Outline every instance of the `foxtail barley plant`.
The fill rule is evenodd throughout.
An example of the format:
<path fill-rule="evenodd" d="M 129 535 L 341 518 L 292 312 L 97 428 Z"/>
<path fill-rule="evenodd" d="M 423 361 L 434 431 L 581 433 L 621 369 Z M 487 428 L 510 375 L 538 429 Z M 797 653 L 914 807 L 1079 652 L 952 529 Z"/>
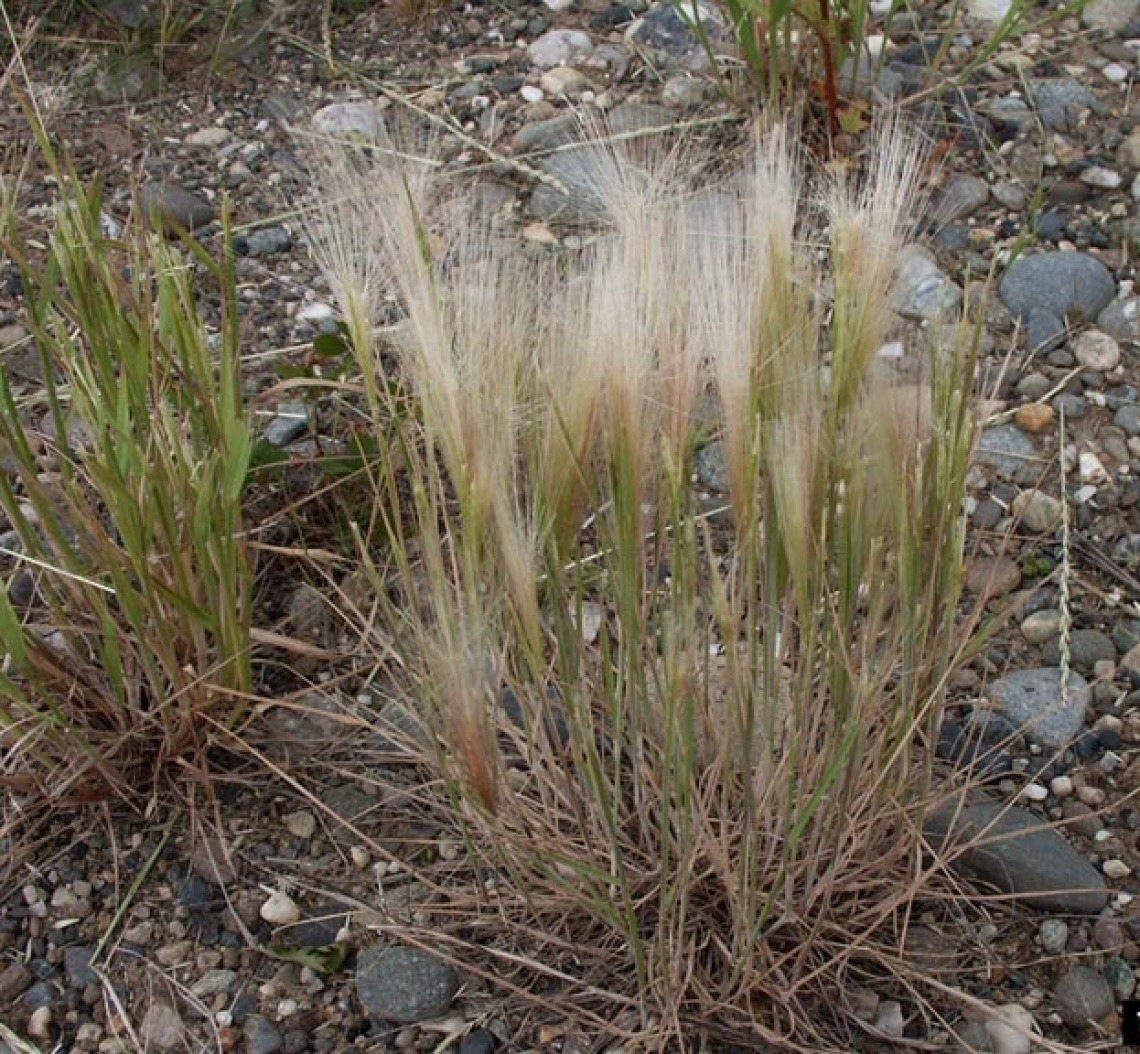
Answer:
<path fill-rule="evenodd" d="M 918 890 L 923 810 L 932 786 L 930 744 L 954 659 L 962 561 L 964 476 L 971 444 L 972 332 L 931 351 L 928 383 L 901 386 L 876 356 L 893 325 L 892 280 L 917 193 L 920 152 L 894 122 L 879 127 L 866 174 L 813 181 L 780 130 L 759 139 L 744 174 L 720 187 L 692 189 L 676 154 L 654 161 L 609 147 L 593 194 L 608 208 L 607 225 L 577 256 L 524 247 L 455 212 L 463 194 L 436 168 L 386 144 L 366 158 L 356 147 L 322 148 L 317 165 L 325 211 L 310 233 L 317 257 L 341 299 L 378 429 L 391 427 L 385 397 L 398 377 L 413 408 L 374 477 L 392 545 L 384 554 L 365 551 L 399 661 L 392 682 L 433 729 L 437 764 L 473 851 L 500 879 L 499 918 L 543 939 L 576 1008 L 611 1020 L 615 1005 L 640 1007 L 640 1028 L 677 1036 L 694 1020 L 718 1020 L 726 1033 L 830 1048 L 854 1019 L 824 994 L 875 977 L 901 976 L 898 929 Z M 708 511 L 692 482 L 695 453 L 713 437 L 721 444 L 729 483 L 723 509 Z M 385 296 L 396 300 L 402 320 L 382 337 L 376 325 Z"/>

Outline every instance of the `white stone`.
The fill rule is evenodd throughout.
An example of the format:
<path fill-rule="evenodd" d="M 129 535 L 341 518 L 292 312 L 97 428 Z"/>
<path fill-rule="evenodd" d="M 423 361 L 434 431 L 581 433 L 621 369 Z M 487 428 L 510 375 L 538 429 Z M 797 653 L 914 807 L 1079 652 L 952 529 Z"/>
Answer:
<path fill-rule="evenodd" d="M 904 1035 L 905 1021 L 901 1006 L 897 1001 L 889 1000 L 881 1003 L 874 1018 L 873 1027 L 886 1037 L 898 1039 Z"/>
<path fill-rule="evenodd" d="M 1071 778 L 1067 776 L 1058 776 L 1051 781 L 1050 788 L 1054 796 L 1059 799 L 1064 799 L 1070 797 L 1075 789 Z"/>
<path fill-rule="evenodd" d="M 558 66 L 547 71 L 540 77 L 539 86 L 544 93 L 555 97 L 566 96 L 580 93 L 589 83 L 585 75 L 570 66 Z"/>
<path fill-rule="evenodd" d="M 1049 791 L 1042 785 L 1035 783 L 1029 783 L 1022 789 L 1022 794 L 1027 800 L 1039 802 L 1044 800 L 1049 796 Z"/>
<path fill-rule="evenodd" d="M 519 93 L 525 102 L 533 104 L 541 101 L 546 96 L 540 87 L 533 85 L 524 85 L 519 89 Z"/>
<path fill-rule="evenodd" d="M 196 131 L 187 136 L 184 142 L 186 146 L 196 148 L 215 149 L 223 145 L 233 138 L 233 134 L 229 129 L 219 126 L 209 126 Z"/>
<path fill-rule="evenodd" d="M 1106 877 L 1113 879 L 1121 879 L 1131 875 L 1131 868 L 1121 860 L 1113 858 L 1105 861 L 1102 865 L 1102 870 Z"/>
<path fill-rule="evenodd" d="M 544 5 L 549 9 L 556 12 L 561 12 L 567 10 L 573 6 L 574 0 L 543 0 Z"/>
<path fill-rule="evenodd" d="M 382 110 L 378 103 L 362 101 L 351 101 L 331 104 L 320 109 L 313 115 L 312 126 L 317 133 L 332 137 L 378 141 L 384 138 L 385 131 Z"/>
<path fill-rule="evenodd" d="M 259 914 L 262 919 L 273 926 L 284 926 L 291 925 L 299 921 L 301 914 L 299 907 L 287 893 L 277 890 L 272 892 L 268 898 L 260 907 Z"/>
<path fill-rule="evenodd" d="M 1123 179 L 1119 172 L 1103 166 L 1094 165 L 1083 170 L 1080 175 L 1080 180 L 1088 185 L 1102 189 L 1116 189 L 1122 185 Z"/>
<path fill-rule="evenodd" d="M 1099 788 L 1087 785 L 1077 788 L 1077 796 L 1080 801 L 1086 805 L 1095 808 L 1103 805 L 1106 798 L 1105 792 Z"/>
<path fill-rule="evenodd" d="M 1107 483 L 1111 478 L 1110 474 L 1096 454 L 1091 451 L 1082 451 L 1079 457 L 1078 470 L 1082 483 L 1091 484 L 1100 484 Z"/>
<path fill-rule="evenodd" d="M 1110 62 L 1105 65 L 1101 71 L 1102 75 L 1111 83 L 1116 84 L 1121 84 L 1129 79 L 1131 72 L 1127 67 L 1120 63 L 1116 62 Z"/>
<path fill-rule="evenodd" d="M 980 21 L 991 23 L 1000 23 L 1008 14 L 1012 7 L 1012 0 L 966 0 L 965 8 L 968 15 Z"/>
<path fill-rule="evenodd" d="M 290 834 L 297 838 L 304 840 L 310 839 L 315 832 L 317 823 L 316 818 L 312 812 L 307 810 L 299 810 L 283 816 L 283 821 Z"/>
<path fill-rule="evenodd" d="M 994 1009 L 993 1015 L 985 1021 L 985 1028 L 990 1037 L 994 1054 L 1027 1054 L 1031 1049 L 1031 1036 L 1035 1031 L 1035 1024 L 1032 1014 L 1024 1007 L 1017 1004 L 1008 1004 Z"/>
<path fill-rule="evenodd" d="M 50 1006 L 40 1006 L 33 1011 L 28 1020 L 26 1027 L 27 1034 L 30 1038 L 41 1041 L 49 1040 L 51 1036 L 52 1011 Z"/>
<path fill-rule="evenodd" d="M 527 50 L 529 60 L 537 67 L 547 68 L 563 65 L 568 65 L 588 57 L 594 49 L 594 45 L 588 34 L 580 30 L 556 29 L 548 31 L 531 43 Z"/>
<path fill-rule="evenodd" d="M 321 302 L 311 302 L 301 306 L 297 311 L 295 316 L 296 320 L 318 323 L 332 319 L 335 315 L 334 309 L 328 304 Z"/>
<path fill-rule="evenodd" d="M 1058 636 L 1061 630 L 1062 618 L 1060 611 L 1050 608 L 1032 613 L 1023 620 L 1020 627 L 1022 634 L 1029 643 L 1040 645 Z"/>
<path fill-rule="evenodd" d="M 1077 361 L 1083 368 L 1099 372 L 1109 372 L 1119 365 L 1121 358 L 1121 349 L 1119 344 L 1112 336 L 1099 330 L 1091 329 L 1079 334 L 1073 344 L 1073 352 Z"/>

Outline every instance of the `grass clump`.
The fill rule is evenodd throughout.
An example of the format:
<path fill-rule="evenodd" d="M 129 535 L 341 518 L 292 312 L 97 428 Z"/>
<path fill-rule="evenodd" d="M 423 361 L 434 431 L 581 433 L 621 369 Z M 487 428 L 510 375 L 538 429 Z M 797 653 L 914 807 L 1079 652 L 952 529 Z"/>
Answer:
<path fill-rule="evenodd" d="M 931 353 L 928 383 L 901 385 L 876 357 L 892 324 L 891 283 L 916 193 L 920 153 L 895 124 L 878 129 L 867 176 L 810 181 L 782 132 L 765 136 L 741 178 L 697 193 L 687 186 L 676 155 L 656 161 L 612 148 L 596 179 L 611 225 L 577 257 L 543 256 L 501 239 L 470 215 L 436 166 L 393 148 L 324 150 L 318 166 L 325 212 L 311 230 L 317 254 L 340 301 L 380 427 L 391 427 L 385 393 L 400 390 L 400 435 L 375 467 L 376 512 L 386 519 L 386 550 L 361 549 L 383 609 L 392 684 L 432 730 L 437 765 L 476 857 L 499 878 L 492 914 L 532 947 L 530 964 L 582 1014 L 622 1034 L 682 1035 L 694 1021 L 716 1021 L 720 1035 L 846 1049 L 859 1016 L 834 996 L 888 976 L 921 1008 L 921 988 L 901 953 L 908 912 L 922 889 L 922 819 L 932 788 L 932 744 L 954 658 L 964 535 L 963 482 L 974 429 L 968 403 L 974 355 L 970 332 Z M 692 484 L 695 455 L 713 437 L 722 445 L 729 483 L 725 508 L 709 510 Z M 382 341 L 377 324 L 394 296 L 403 319 Z"/>
<path fill-rule="evenodd" d="M 252 570 L 242 523 L 242 496 L 252 445 L 242 394 L 239 323 L 231 260 L 214 261 L 193 241 L 178 246 L 138 230 L 116 239 L 103 230 L 99 196 L 60 172 L 64 192 L 53 213 L 50 243 L 41 259 L 17 234 L 15 213 L 8 207 L 6 246 L 23 275 L 28 326 L 39 348 L 44 391 L 24 399 L 6 374 L 0 374 L 0 506 L 5 522 L 3 557 L 18 567 L 8 591 L 0 595 L 0 639 L 6 658 L 0 674 L 0 732 L 7 750 L 2 777 L 10 785 L 56 798 L 116 794 L 128 800 L 161 778 L 169 765 L 205 749 L 213 722 L 232 723 L 250 689 L 249 619 Z M 221 328 L 209 333 L 194 301 L 195 270 L 211 278 L 220 297 Z"/>

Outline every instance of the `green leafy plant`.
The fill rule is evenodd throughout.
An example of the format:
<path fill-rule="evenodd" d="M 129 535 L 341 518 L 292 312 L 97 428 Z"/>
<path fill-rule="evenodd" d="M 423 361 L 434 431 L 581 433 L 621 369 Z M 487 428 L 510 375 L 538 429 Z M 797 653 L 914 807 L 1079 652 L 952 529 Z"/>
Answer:
<path fill-rule="evenodd" d="M 520 940 L 540 939 L 535 975 L 557 976 L 579 1013 L 588 1005 L 599 1022 L 635 1006 L 645 1031 L 681 1035 L 692 1022 L 716 1020 L 725 1034 L 831 1049 L 825 1030 L 845 1013 L 830 997 L 854 976 L 896 974 L 913 994 L 921 987 L 898 953 L 908 911 L 934 873 L 919 868 L 923 813 L 933 790 L 931 744 L 961 636 L 956 629 L 962 572 L 964 480 L 973 431 L 969 400 L 976 333 L 967 325 L 934 353 L 929 385 L 892 384 L 876 357 L 891 324 L 890 290 L 920 158 L 894 126 L 880 129 L 867 179 L 829 183 L 822 217 L 808 213 L 805 180 L 780 134 L 760 143 L 745 179 L 711 195 L 689 195 L 674 163 L 632 165 L 614 146 L 596 180 L 613 226 L 571 268 L 517 251 L 468 218 L 435 169 L 397 148 L 324 150 L 316 164 L 326 205 L 311 240 L 341 306 L 378 423 L 393 420 L 383 397 L 388 369 L 405 378 L 412 409 L 374 474 L 376 513 L 387 518 L 387 551 L 360 550 L 381 610 L 392 686 L 432 731 L 438 768 L 477 860 L 499 878 L 494 923 L 511 925 L 511 963 Z M 694 450 L 713 430 L 722 442 L 729 484 L 725 508 L 710 519 L 691 483 Z M 396 297 L 405 315 L 389 345 L 377 337 L 383 293 Z M 813 244 L 823 228 L 829 236 L 826 266 Z"/>
<path fill-rule="evenodd" d="M 241 344 L 231 258 L 216 262 L 195 241 L 173 244 L 138 230 L 114 240 L 102 232 L 99 189 L 84 190 L 72 174 L 58 168 L 63 195 L 52 216 L 50 243 L 41 261 L 19 237 L 12 207 L 6 211 L 6 247 L 20 269 L 26 291 L 27 323 L 40 349 L 45 392 L 26 400 L 0 375 L 0 509 L 6 522 L 4 553 L 14 572 L 0 597 L 0 639 L 6 658 L 0 674 L 0 734 L 7 749 L 3 781 L 47 796 L 133 794 L 168 772 L 167 765 L 204 750 L 215 724 L 230 725 L 241 715 L 250 687 L 250 594 L 252 569 L 243 528 L 241 498 L 253 448 L 240 379 Z M 193 292 L 197 274 L 213 282 L 220 297 L 220 328 L 210 333 L 199 314 Z"/>

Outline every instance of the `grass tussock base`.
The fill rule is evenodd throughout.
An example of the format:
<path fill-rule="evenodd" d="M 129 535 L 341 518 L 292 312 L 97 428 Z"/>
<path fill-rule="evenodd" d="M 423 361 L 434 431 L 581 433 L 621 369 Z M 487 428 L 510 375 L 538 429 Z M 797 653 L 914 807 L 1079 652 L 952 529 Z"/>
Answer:
<path fill-rule="evenodd" d="M 746 171 L 722 186 L 693 190 L 678 154 L 652 161 L 605 147 L 595 190 L 607 227 L 577 255 L 524 247 L 482 226 L 436 165 L 394 148 L 322 147 L 317 165 L 324 207 L 312 229 L 314 246 L 342 307 L 378 428 L 399 420 L 398 440 L 374 468 L 376 502 L 390 545 L 363 551 L 393 644 L 382 661 L 432 732 L 437 767 L 482 875 L 496 875 L 494 895 L 481 894 L 481 933 L 507 927 L 498 954 L 547 999 L 557 999 L 618 1036 L 684 1037 L 694 1024 L 725 1039 L 846 1050 L 873 1032 L 859 993 L 894 992 L 919 1027 L 939 990 L 906 950 L 908 922 L 937 873 L 922 851 L 922 818 L 934 792 L 930 753 L 948 675 L 958 658 L 964 479 L 971 443 L 972 331 L 931 352 L 927 384 L 896 386 L 876 356 L 892 326 L 893 274 L 915 200 L 920 153 L 896 124 L 878 130 L 869 170 L 859 178 L 809 177 L 780 130 L 758 141 Z M 728 477 L 725 509 L 709 510 L 692 484 L 696 452 L 719 441 Z M 378 328 L 395 299 L 401 318 L 396 327 Z"/>

